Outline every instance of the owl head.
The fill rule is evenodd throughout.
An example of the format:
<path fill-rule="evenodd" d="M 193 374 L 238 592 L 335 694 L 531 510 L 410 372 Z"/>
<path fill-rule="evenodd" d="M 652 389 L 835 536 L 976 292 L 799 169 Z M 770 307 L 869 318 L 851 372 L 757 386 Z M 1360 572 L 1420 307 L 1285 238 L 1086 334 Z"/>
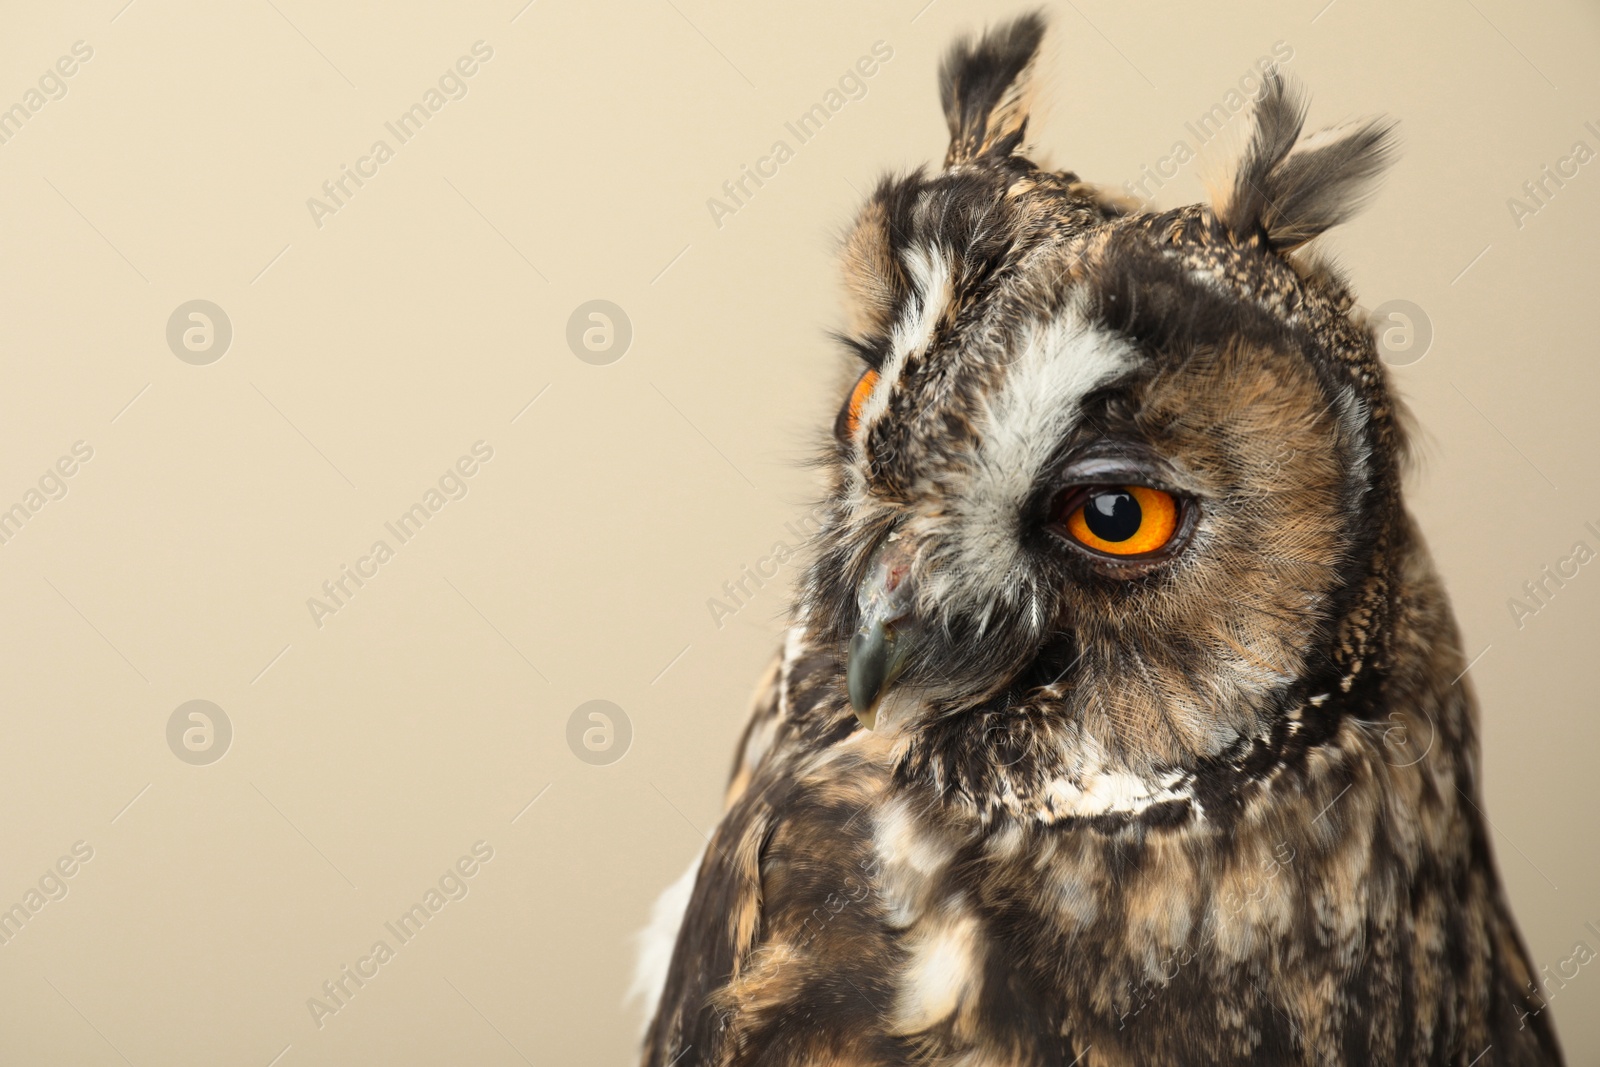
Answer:
<path fill-rule="evenodd" d="M 1045 781 L 1113 766 L 1148 779 L 1240 751 L 1276 730 L 1305 702 L 1368 700 L 1384 669 L 1388 583 L 1409 528 L 1397 496 L 1402 434 L 1372 337 L 1342 280 L 1297 249 L 1349 216 L 1391 156 L 1390 125 L 1374 121 L 1303 137 L 1304 100 L 1273 71 L 1264 77 L 1243 156 L 1213 203 L 1151 213 L 1023 155 L 1030 78 L 1044 31 L 1032 15 L 955 46 L 939 82 L 951 140 L 942 169 L 882 180 L 842 242 L 849 315 L 844 341 L 859 365 L 827 445 L 828 518 L 797 607 L 807 633 L 838 650 L 857 724 L 905 739 L 908 771 L 922 769 L 977 795 L 1044 788 Z"/>

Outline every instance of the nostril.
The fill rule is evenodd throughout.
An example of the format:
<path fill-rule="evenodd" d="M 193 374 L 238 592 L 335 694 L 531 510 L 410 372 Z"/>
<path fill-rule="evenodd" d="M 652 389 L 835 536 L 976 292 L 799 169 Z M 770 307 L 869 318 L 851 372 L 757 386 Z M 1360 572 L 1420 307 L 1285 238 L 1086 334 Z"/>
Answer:
<path fill-rule="evenodd" d="M 912 576 L 917 555 L 909 539 L 897 533 L 889 536 L 874 553 L 866 574 L 857 588 L 857 604 L 863 631 L 872 622 L 891 623 L 909 614 L 914 604 L 916 587 Z"/>

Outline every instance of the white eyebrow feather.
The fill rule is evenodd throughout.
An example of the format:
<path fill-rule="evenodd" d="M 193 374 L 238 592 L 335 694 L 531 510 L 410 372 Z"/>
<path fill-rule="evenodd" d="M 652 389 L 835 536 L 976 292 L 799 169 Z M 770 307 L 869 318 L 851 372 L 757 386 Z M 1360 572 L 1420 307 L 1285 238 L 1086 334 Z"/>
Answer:
<path fill-rule="evenodd" d="M 1017 586 L 1013 576 L 1025 573 L 1019 524 L 1025 504 L 1065 436 L 1079 421 L 1083 397 L 1136 365 L 1137 351 L 1125 340 L 1090 324 L 1079 307 L 1070 303 L 1054 320 L 1031 327 L 1011 351 L 1011 360 L 996 388 L 982 397 L 977 416 L 978 443 L 964 464 L 942 474 L 949 504 L 938 523 L 948 541 L 947 553 L 926 591 L 933 602 L 954 598 L 980 619 L 997 610 L 1009 613 L 1033 592 Z"/>

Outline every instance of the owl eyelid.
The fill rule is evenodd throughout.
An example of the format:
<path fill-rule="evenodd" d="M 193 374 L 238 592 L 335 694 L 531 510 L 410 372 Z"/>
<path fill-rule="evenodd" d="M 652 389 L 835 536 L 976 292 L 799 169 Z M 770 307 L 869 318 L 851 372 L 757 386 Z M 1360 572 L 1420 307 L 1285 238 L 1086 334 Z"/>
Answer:
<path fill-rule="evenodd" d="M 1180 501 L 1197 500 L 1198 494 L 1146 469 L 1130 468 L 1119 466 L 1088 472 L 1077 469 L 1067 469 L 1056 479 L 1051 495 L 1057 502 L 1068 492 L 1085 496 L 1094 489 L 1128 486 L 1140 486 L 1161 491 Z"/>
<path fill-rule="evenodd" d="M 1053 476 L 1049 493 L 1050 499 L 1058 499 L 1064 490 L 1080 487 L 1137 485 L 1159 490 L 1181 500 L 1194 501 L 1206 495 L 1182 478 L 1167 464 L 1155 456 L 1135 455 L 1119 452 L 1115 454 L 1088 455 L 1066 464 Z"/>
<path fill-rule="evenodd" d="M 880 371 L 886 359 L 886 352 L 883 345 L 870 343 L 862 340 L 846 336 L 840 335 L 836 338 L 842 342 L 845 348 L 867 368 Z"/>

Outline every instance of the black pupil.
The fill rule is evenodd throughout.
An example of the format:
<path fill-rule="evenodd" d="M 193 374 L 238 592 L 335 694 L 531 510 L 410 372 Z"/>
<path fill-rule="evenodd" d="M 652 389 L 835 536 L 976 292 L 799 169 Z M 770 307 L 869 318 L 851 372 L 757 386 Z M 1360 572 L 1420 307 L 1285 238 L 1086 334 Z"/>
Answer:
<path fill-rule="evenodd" d="M 1137 534 L 1142 522 L 1142 509 L 1134 496 L 1125 490 L 1118 489 L 1094 492 L 1084 505 L 1084 520 L 1089 530 L 1097 537 L 1104 541 L 1113 543 L 1125 541 Z"/>

